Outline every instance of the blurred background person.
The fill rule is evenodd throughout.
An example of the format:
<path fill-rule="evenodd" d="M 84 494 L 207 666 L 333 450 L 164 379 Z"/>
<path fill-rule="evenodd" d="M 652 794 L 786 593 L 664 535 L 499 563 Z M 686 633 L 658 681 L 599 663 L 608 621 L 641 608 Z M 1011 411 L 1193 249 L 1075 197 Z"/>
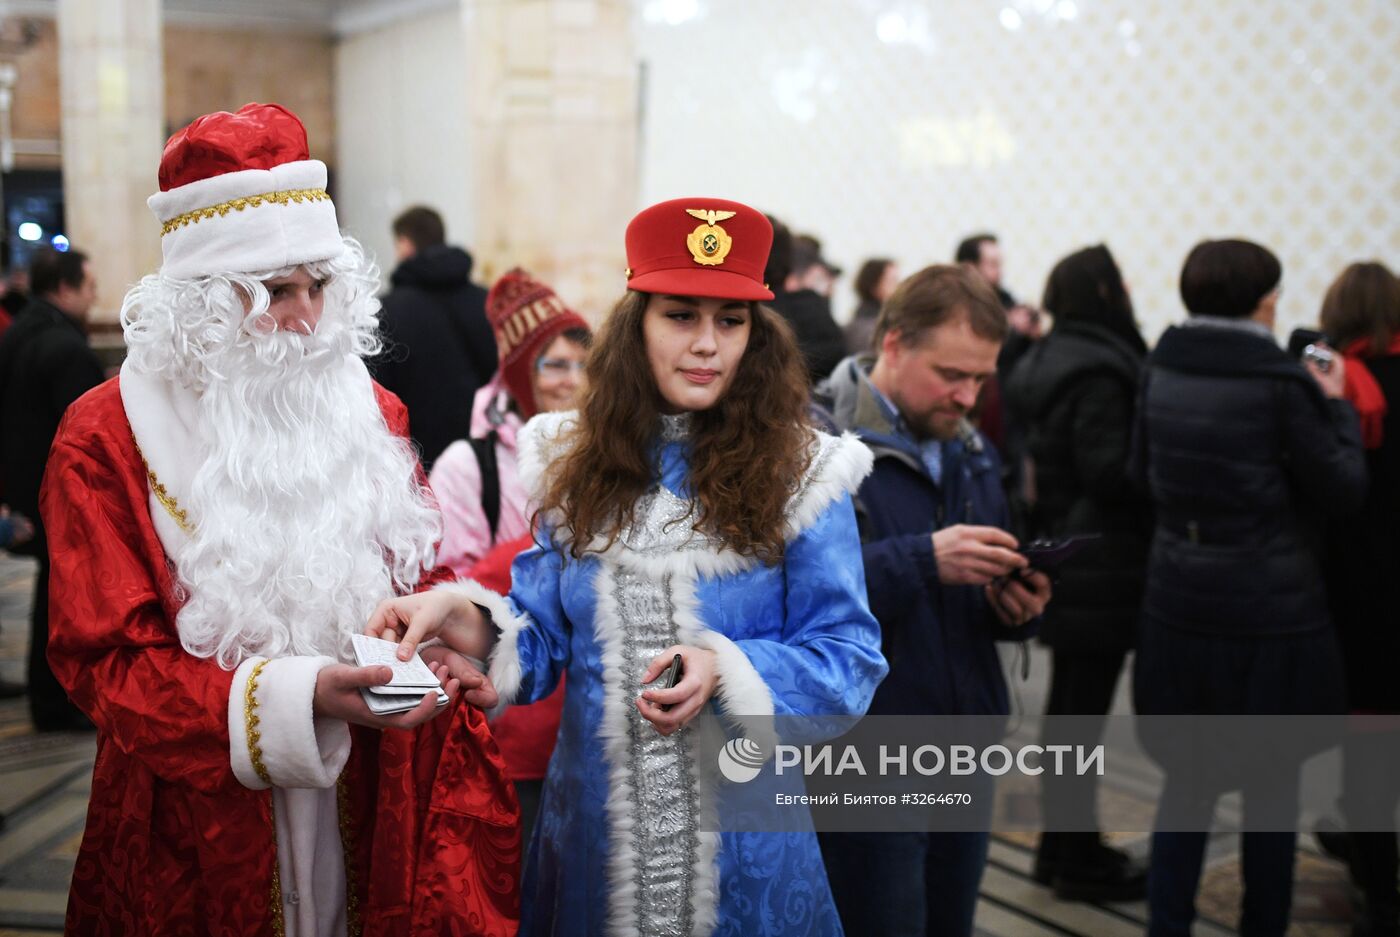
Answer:
<path fill-rule="evenodd" d="M 816 383 L 825 378 L 845 356 L 845 337 L 832 316 L 829 294 L 832 278 L 841 271 L 827 263 L 821 256 L 819 242 L 808 236 L 794 236 L 783 222 L 769 215 L 774 232 L 773 246 L 763 275 L 774 297 L 768 304 L 784 318 L 792 329 L 808 371 L 809 383 Z"/>
<path fill-rule="evenodd" d="M 471 411 L 461 403 L 470 400 L 497 367 L 495 341 L 485 313 L 486 291 L 470 280 L 474 259 L 462 248 L 445 244 L 445 229 L 440 215 L 431 208 L 415 206 L 398 215 L 393 224 L 397 265 L 391 276 L 392 289 L 382 298 L 381 331 L 386 350 L 372 364 L 373 377 L 402 400 L 409 412 L 411 438 L 418 445 L 425 470 L 430 470 L 435 460 L 452 441 L 469 437 Z"/>
<path fill-rule="evenodd" d="M 871 351 L 876 322 L 881 306 L 898 284 L 900 279 L 898 267 L 893 260 L 886 258 L 872 258 L 863 263 L 855 278 L 854 290 L 859 300 L 852 319 L 844 328 L 848 354 L 860 355 Z"/>
<path fill-rule="evenodd" d="M 1005 389 L 1005 401 L 1027 430 L 1028 483 L 1034 490 L 1034 517 L 1038 533 L 1053 538 L 1092 534 L 1103 538 L 1062 569 L 1039 636 L 1051 649 L 1051 676 L 1041 743 L 1098 744 L 1104 722 L 1074 719 L 1075 737 L 1069 739 L 1051 716 L 1107 716 L 1127 653 L 1135 643 L 1151 525 L 1149 505 L 1130 480 L 1127 469 L 1138 383 L 1146 351 L 1121 272 L 1108 248 L 1098 244 L 1062 258 L 1048 277 L 1042 305 L 1055 316 L 1055 328 L 1019 361 Z M 1123 852 L 1105 845 L 1098 831 L 1095 778 L 1042 775 L 1042 817 L 1047 826 L 1037 853 L 1033 876 L 1065 899 L 1127 901 L 1145 895 L 1146 869 Z"/>
<path fill-rule="evenodd" d="M 1003 284 L 1003 252 L 996 236 L 991 233 L 978 233 L 961 240 L 955 252 L 955 260 L 973 270 L 994 289 L 1007 314 L 1011 331 L 998 358 L 998 371 L 1003 381 L 1015 364 L 1034 342 L 1044 335 L 1044 323 L 1039 311 L 1032 306 L 1018 302 Z"/>
<path fill-rule="evenodd" d="M 31 611 L 31 634 L 27 670 L 31 714 L 36 730 L 45 731 L 92 728 L 53 675 L 47 662 L 50 569 L 47 540 L 39 511 L 39 494 L 48 455 L 62 416 L 71 403 L 104 380 L 103 369 L 86 340 L 85 323 L 96 298 L 96 283 L 87 255 L 80 251 L 40 250 L 30 265 L 31 299 L 0 340 L 0 469 L 7 505 L 33 523 L 33 538 L 10 549 L 38 560 Z"/>
<path fill-rule="evenodd" d="M 8 505 L 0 504 L 0 549 L 8 550 L 22 545 L 33 537 L 33 525 L 26 517 L 11 511 Z M 23 695 L 23 686 L 16 693 L 7 682 L 0 681 L 0 698 Z"/>
<path fill-rule="evenodd" d="M 811 290 L 829 301 L 837 278 L 841 277 L 842 269 L 824 257 L 821 240 L 809 234 L 794 235 L 793 244 L 793 265 L 784 289 L 789 292 Z"/>
<path fill-rule="evenodd" d="M 589 326 L 579 314 L 566 306 L 551 288 L 518 267 L 501 276 L 487 296 L 486 312 L 495 333 L 501 363 L 493 379 L 477 392 L 471 409 L 472 437 L 452 443 L 440 456 L 430 475 L 430 485 L 441 507 L 444 527 L 438 562 L 502 594 L 509 592 L 511 562 L 518 553 L 532 545 L 528 497 L 517 463 L 517 433 L 535 413 L 574 410 L 585 384 L 584 366 L 591 341 Z M 553 693 L 537 703 L 507 708 L 493 723 L 493 732 L 522 805 L 521 842 L 528 844 L 563 708 L 563 679 Z"/>
<path fill-rule="evenodd" d="M 531 532 L 526 493 L 517 469 L 516 436 L 521 426 L 538 412 L 555 412 L 573 409 L 584 383 L 583 366 L 591 339 L 588 324 L 579 314 L 564 304 L 550 287 L 518 267 L 501 276 L 488 295 L 486 308 L 500 355 L 499 366 L 490 382 L 476 392 L 470 408 L 471 434 L 449 445 L 429 475 L 444 516 L 444 530 L 438 561 L 464 576 L 496 542 L 514 540 Z M 495 505 L 484 505 L 484 477 L 494 474 Z"/>
<path fill-rule="evenodd" d="M 1277 715 L 1341 713 L 1345 704 L 1341 657 L 1329 614 L 1317 548 L 1321 514 L 1348 515 L 1360 508 L 1366 493 L 1366 471 L 1356 412 L 1343 398 L 1344 368 L 1340 358 L 1329 371 L 1292 359 L 1277 345 L 1272 332 L 1281 283 L 1281 264 L 1272 252 L 1246 240 L 1202 241 L 1188 254 L 1180 278 L 1180 293 L 1190 316 L 1184 326 L 1169 328 L 1149 357 L 1134 440 L 1132 471 L 1149 491 L 1156 511 L 1134 678 L 1136 710 L 1142 715 Z M 1189 772 L 1172 768 L 1170 756 L 1153 836 L 1148 888 L 1150 937 L 1188 937 L 1217 794 L 1239 787 L 1243 768 L 1218 745 Z M 1255 779 L 1244 784 L 1242 934 L 1282 937 L 1291 907 L 1299 787 L 1298 766 L 1309 753 L 1302 741 L 1279 749 L 1267 787 Z"/>
<path fill-rule="evenodd" d="M 4 276 L 3 291 L 0 295 L 0 336 L 12 324 L 13 320 L 29 302 L 29 279 L 27 270 L 20 268 L 13 268 Z"/>
<path fill-rule="evenodd" d="M 1019 537 L 1033 536 L 1023 491 L 1025 482 L 1025 428 L 1013 413 L 1009 412 L 1004 401 L 1004 387 L 1017 362 L 1044 333 L 1044 322 L 1040 311 L 1018 302 L 1003 284 L 1003 254 L 996 235 L 984 232 L 965 237 L 955 249 L 955 261 L 973 271 L 993 288 L 1007 314 L 1009 332 L 997 358 L 996 373 L 984 385 L 975 413 L 975 421 L 997 449 L 1002 459 L 1003 482 L 1011 515 L 1011 528 Z"/>
<path fill-rule="evenodd" d="M 1003 262 L 1003 255 L 996 235 L 987 231 L 968 236 L 961 241 L 955 250 L 955 262 L 965 265 L 972 269 L 994 289 L 1004 309 L 1010 310 L 1017 304 L 1014 297 L 1002 284 Z"/>
<path fill-rule="evenodd" d="M 1400 714 L 1400 684 L 1395 677 L 1395 662 L 1400 659 L 1400 610 L 1386 585 L 1400 569 L 1400 282 L 1382 263 L 1370 262 L 1349 265 L 1326 292 L 1320 317 L 1323 330 L 1345 355 L 1345 396 L 1358 410 L 1371 483 L 1363 509 L 1338 521 L 1329 533 L 1326 572 L 1329 603 L 1342 647 L 1349 710 L 1358 713 Z M 1376 742 L 1352 738 L 1344 750 L 1342 810 L 1350 832 L 1340 839 L 1320 836 L 1324 846 L 1345 860 L 1362 899 L 1355 934 L 1371 937 L 1392 937 L 1400 932 L 1400 895 L 1396 894 L 1400 860 L 1394 827 L 1378 828 L 1366 818 L 1394 817 L 1400 782 L 1384 763 L 1375 763 Z"/>

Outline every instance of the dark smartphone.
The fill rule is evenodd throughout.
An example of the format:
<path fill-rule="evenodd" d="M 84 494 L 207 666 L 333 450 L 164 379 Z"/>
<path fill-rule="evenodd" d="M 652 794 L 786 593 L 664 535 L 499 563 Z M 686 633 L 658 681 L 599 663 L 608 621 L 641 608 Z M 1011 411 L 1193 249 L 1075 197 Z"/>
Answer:
<path fill-rule="evenodd" d="M 1039 539 L 1023 545 L 1019 552 L 1028 559 L 1029 569 L 1053 573 L 1083 550 L 1101 539 L 1100 534 L 1086 534 L 1057 539 Z"/>
<path fill-rule="evenodd" d="M 683 657 L 679 654 L 675 654 L 671 663 L 658 679 L 659 689 L 673 689 L 683 676 Z M 661 704 L 660 707 L 663 712 L 669 711 L 673 707 L 669 704 Z"/>

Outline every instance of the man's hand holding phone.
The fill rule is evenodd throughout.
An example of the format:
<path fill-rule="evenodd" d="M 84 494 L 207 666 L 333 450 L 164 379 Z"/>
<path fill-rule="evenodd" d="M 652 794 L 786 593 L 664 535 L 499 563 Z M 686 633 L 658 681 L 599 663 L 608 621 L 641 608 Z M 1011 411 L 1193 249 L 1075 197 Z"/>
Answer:
<path fill-rule="evenodd" d="M 934 554 L 940 582 L 946 585 L 987 585 L 1028 566 L 1027 558 L 1017 551 L 1019 544 L 1015 537 L 998 527 L 959 524 L 934 532 L 932 536 Z"/>

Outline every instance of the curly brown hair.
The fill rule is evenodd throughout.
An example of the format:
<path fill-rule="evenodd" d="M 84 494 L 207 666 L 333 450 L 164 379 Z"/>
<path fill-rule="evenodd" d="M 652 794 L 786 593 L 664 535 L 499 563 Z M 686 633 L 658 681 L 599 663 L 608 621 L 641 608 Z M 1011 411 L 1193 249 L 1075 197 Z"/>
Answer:
<path fill-rule="evenodd" d="M 805 368 L 788 324 L 772 310 L 750 302 L 750 336 L 732 385 L 714 407 L 692 414 L 690 476 L 694 529 L 718 539 L 728 548 L 772 566 L 784 557 L 785 508 L 810 462 L 812 437 L 807 418 L 808 388 Z M 650 454 L 659 426 L 662 401 L 649 365 L 642 322 L 651 294 L 628 291 L 600 329 L 586 366 L 588 382 L 567 452 L 553 468 L 538 513 L 562 518 L 555 541 L 580 560 L 595 538 L 604 538 L 606 551 L 633 522 L 635 504 L 655 480 Z"/>

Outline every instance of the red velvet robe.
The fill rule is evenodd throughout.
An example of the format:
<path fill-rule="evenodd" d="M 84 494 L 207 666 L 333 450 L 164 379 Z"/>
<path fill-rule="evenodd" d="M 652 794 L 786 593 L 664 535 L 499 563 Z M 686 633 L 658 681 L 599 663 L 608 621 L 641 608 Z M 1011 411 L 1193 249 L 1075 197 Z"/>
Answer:
<path fill-rule="evenodd" d="M 564 702 L 564 679 L 561 675 L 559 686 L 548 697 L 533 704 L 509 707 L 494 720 L 492 729 L 511 780 L 539 780 L 545 777 L 558 733 Z M 495 545 L 470 569 L 470 578 L 501 595 L 509 594 L 511 583 L 511 566 L 515 557 L 533 544 L 533 535 L 528 533 L 519 538 Z"/>
<path fill-rule="evenodd" d="M 227 720 L 232 672 L 185 652 L 178 639 L 172 574 L 149 514 L 147 481 L 114 377 L 70 406 L 51 451 L 41 498 L 52 563 L 49 660 L 57 677 L 98 728 L 98 746 L 87 824 L 70 891 L 66 932 L 87 935 L 281 935 L 282 927 L 271 791 L 245 789 L 231 772 Z M 340 781 L 342 839 L 345 844 L 350 935 L 514 935 L 518 919 L 518 805 L 482 712 L 458 703 L 415 731 L 378 731 L 352 725 L 352 754 Z M 375 385 L 390 430 L 406 436 L 407 413 L 397 398 Z M 450 574 L 441 568 L 425 579 L 425 587 Z"/>

